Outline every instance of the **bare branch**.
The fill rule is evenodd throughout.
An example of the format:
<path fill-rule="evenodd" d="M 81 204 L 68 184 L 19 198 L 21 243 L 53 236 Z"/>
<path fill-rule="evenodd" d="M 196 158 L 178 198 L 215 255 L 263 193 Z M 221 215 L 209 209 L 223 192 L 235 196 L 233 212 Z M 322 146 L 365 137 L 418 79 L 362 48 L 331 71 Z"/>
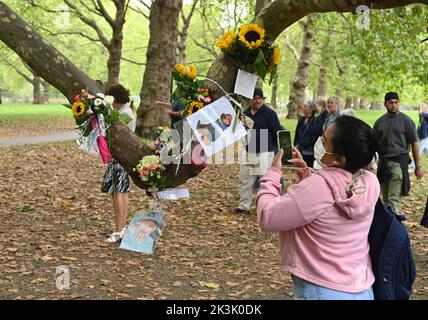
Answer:
<path fill-rule="evenodd" d="M 97 9 L 113 29 L 115 26 L 115 22 L 111 16 L 109 14 L 105 8 L 101 0 L 96 0 L 98 5 L 98 7 Z M 116 6 L 117 8 L 117 4 L 115 1 Z"/>
<path fill-rule="evenodd" d="M 33 84 L 33 85 L 35 84 L 34 79 L 32 79 L 20 69 L 16 66 L 7 60 L 6 59 L 2 59 L 2 60 L 5 64 L 10 66 L 11 67 L 21 76 L 27 81 Z M 32 70 L 33 76 L 34 74 Z"/>
<path fill-rule="evenodd" d="M 298 61 L 300 57 L 300 53 L 299 55 L 298 51 L 291 42 L 290 38 L 289 40 L 289 36 L 288 32 L 285 32 L 284 38 L 285 40 L 285 44 L 286 46 L 291 52 L 297 61 Z"/>
<path fill-rule="evenodd" d="M 121 60 L 125 61 L 129 63 L 135 64 L 136 65 L 145 66 L 146 64 L 147 63 L 139 62 L 123 57 L 121 57 Z"/>
<path fill-rule="evenodd" d="M 50 31 L 50 30 L 40 26 L 38 26 L 34 29 L 38 30 L 42 30 L 46 32 L 50 35 L 52 36 L 67 35 L 78 35 L 88 39 L 89 40 L 95 42 L 101 42 L 101 40 L 97 38 L 94 38 L 82 32 L 78 31 L 70 31 L 54 32 Z"/>
<path fill-rule="evenodd" d="M 218 56 L 218 54 L 214 48 L 215 47 L 211 47 L 205 42 L 207 42 L 205 38 L 204 40 L 205 44 L 203 44 L 199 42 L 192 36 L 192 39 L 196 46 L 197 46 L 207 51 L 215 58 L 219 57 Z"/>
<path fill-rule="evenodd" d="M 41 6 L 43 5 L 38 4 L 33 0 L 27 0 L 27 3 L 34 7 L 38 8 L 46 12 L 51 13 L 61 13 L 64 11 L 62 10 L 50 9 L 47 7 Z"/>
<path fill-rule="evenodd" d="M 107 39 L 99 25 L 96 22 L 96 21 L 84 15 L 75 4 L 74 4 L 69 0 L 64 0 L 64 1 L 70 8 L 74 10 L 74 11 L 82 21 L 95 30 L 102 44 L 108 48 L 111 42 Z"/>
<path fill-rule="evenodd" d="M 80 4 L 84 7 L 85 7 L 85 9 L 92 13 L 102 17 L 103 16 L 99 13 L 100 12 L 96 10 L 87 5 L 84 1 L 85 0 L 79 0 Z"/>

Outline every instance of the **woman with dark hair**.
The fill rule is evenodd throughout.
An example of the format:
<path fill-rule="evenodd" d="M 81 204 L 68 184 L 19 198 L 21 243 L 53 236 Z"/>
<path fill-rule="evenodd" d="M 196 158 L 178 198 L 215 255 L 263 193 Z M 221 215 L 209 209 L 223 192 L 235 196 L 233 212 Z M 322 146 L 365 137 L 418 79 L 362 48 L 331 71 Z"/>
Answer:
<path fill-rule="evenodd" d="M 129 205 L 128 193 L 130 192 L 130 179 L 128 174 L 114 158 L 108 165 L 104 177 L 101 189 L 102 192 L 111 194 L 113 202 L 115 214 L 115 231 L 106 240 L 106 242 L 114 243 L 123 238 L 126 228 Z M 120 113 L 128 115 L 130 119 L 127 125 L 130 130 L 135 131 L 136 124 L 135 115 L 129 104 L 130 100 L 129 91 L 121 85 L 119 84 L 109 88 L 106 93 L 106 94 L 114 97 L 113 108 L 117 109 Z"/>
<path fill-rule="evenodd" d="M 322 137 L 321 153 L 315 155 L 324 167 L 317 174 L 313 173 L 302 159 L 299 151 L 295 149 L 295 158 L 290 160 L 294 166 L 303 168 L 298 172 L 301 179 L 299 183 L 289 187 L 286 194 L 280 197 L 281 160 L 283 149 L 275 158 L 271 167 L 261 180 L 261 188 L 257 196 L 256 204 L 259 224 L 264 231 L 279 232 L 282 269 L 292 273 L 294 297 L 298 299 L 345 299 L 358 300 L 373 299 L 372 285 L 374 280 L 369 252 L 368 235 L 377 201 L 380 194 L 380 186 L 376 175 L 365 169 L 371 162 L 376 150 L 374 132 L 366 123 L 354 117 L 342 116 L 327 128 Z"/>
<path fill-rule="evenodd" d="M 302 155 L 303 159 L 309 167 L 313 167 L 314 157 L 314 146 L 319 136 L 320 124 L 319 119 L 315 115 L 317 111 L 317 105 L 311 102 L 305 102 L 303 109 L 303 116 L 299 118 L 296 128 L 295 135 L 294 144 L 299 151 Z"/>

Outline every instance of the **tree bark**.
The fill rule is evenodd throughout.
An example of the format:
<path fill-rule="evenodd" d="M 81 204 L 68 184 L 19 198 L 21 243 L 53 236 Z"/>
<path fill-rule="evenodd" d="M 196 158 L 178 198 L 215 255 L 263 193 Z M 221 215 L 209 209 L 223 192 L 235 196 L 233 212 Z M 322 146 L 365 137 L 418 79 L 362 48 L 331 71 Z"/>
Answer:
<path fill-rule="evenodd" d="M 346 99 L 345 103 L 345 107 L 343 108 L 347 109 L 352 108 L 352 98 L 351 96 L 347 96 Z"/>
<path fill-rule="evenodd" d="M 155 0 L 151 6 L 150 19 L 150 37 L 147 52 L 146 67 L 143 80 L 142 88 L 140 94 L 141 102 L 138 111 L 136 132 L 138 136 L 151 137 L 155 136 L 157 127 L 169 125 L 170 120 L 163 107 L 155 105 L 155 101 L 170 101 L 171 81 L 171 72 L 174 67 L 176 58 L 177 39 L 178 29 L 178 17 L 182 4 L 182 0 L 173 1 L 161 0 Z"/>
<path fill-rule="evenodd" d="M 305 100 L 305 93 L 308 82 L 309 76 L 309 71 L 311 51 L 311 47 L 313 39 L 313 33 L 312 28 L 313 22 L 312 17 L 313 16 L 309 15 L 303 25 L 303 32 L 302 47 L 298 63 L 297 69 L 290 92 L 289 101 L 287 106 L 288 110 L 287 119 L 296 119 L 299 112 L 303 107 Z"/>
<path fill-rule="evenodd" d="M 353 96 L 352 105 L 353 109 L 358 109 L 359 105 L 359 99 L 360 101 L 359 97 L 355 96 Z"/>
<path fill-rule="evenodd" d="M 42 81 L 43 91 L 42 103 L 45 104 L 49 104 L 49 94 L 50 84 L 48 82 L 44 81 Z"/>
<path fill-rule="evenodd" d="M 121 64 L 122 55 L 123 33 L 123 29 L 125 22 L 126 7 L 125 6 L 125 0 L 121 0 L 119 1 L 115 1 L 116 9 L 116 16 L 113 24 L 112 25 L 112 37 L 108 46 L 109 58 L 107 62 L 108 72 L 108 78 L 106 86 L 108 88 L 119 83 L 120 70 Z"/>
<path fill-rule="evenodd" d="M 319 70 L 319 74 L 317 90 L 317 96 L 321 96 L 324 97 L 326 96 L 327 88 L 327 69 L 325 65 L 323 64 L 322 64 Z"/>
<path fill-rule="evenodd" d="M 272 83 L 271 100 L 271 104 L 274 109 L 278 108 L 277 107 L 277 101 L 278 83 L 278 72 L 274 77 Z"/>
<path fill-rule="evenodd" d="M 40 77 L 36 76 L 35 76 L 32 83 L 33 85 L 33 104 L 42 104 L 43 98 L 42 100 L 41 89 L 41 81 Z"/>
<path fill-rule="evenodd" d="M 71 103 L 75 95 L 79 93 L 84 88 L 88 88 L 92 92 L 103 92 L 105 88 L 89 77 L 35 31 L 1 0 L 0 2 L 0 40 L 4 42 L 8 47 L 17 53 L 26 64 L 39 76 L 43 78 L 63 93 Z"/>
<path fill-rule="evenodd" d="M 184 15 L 183 8 L 180 11 L 183 24 L 181 31 L 179 31 L 178 44 L 177 43 L 178 49 L 178 58 L 177 63 L 184 64 L 186 63 L 186 51 L 187 43 L 188 31 L 190 24 L 191 19 L 196 9 L 196 5 L 197 5 L 199 0 L 193 0 L 192 3 L 190 11 L 187 17 Z"/>

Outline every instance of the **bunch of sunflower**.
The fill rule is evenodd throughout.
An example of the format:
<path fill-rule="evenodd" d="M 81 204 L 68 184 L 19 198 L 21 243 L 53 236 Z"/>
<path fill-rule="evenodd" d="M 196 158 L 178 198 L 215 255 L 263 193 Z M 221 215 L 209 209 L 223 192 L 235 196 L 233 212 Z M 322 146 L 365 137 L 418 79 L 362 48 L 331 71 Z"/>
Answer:
<path fill-rule="evenodd" d="M 226 32 L 224 35 L 220 37 L 216 43 L 217 47 L 220 48 L 223 53 L 231 57 L 239 66 L 239 67 L 248 71 L 257 73 L 264 81 L 267 74 L 270 74 L 269 84 L 273 79 L 273 78 L 276 73 L 278 65 L 280 61 L 280 49 L 265 38 L 265 30 L 256 24 L 246 24 L 241 26 L 237 34 L 233 32 Z"/>
<path fill-rule="evenodd" d="M 76 124 L 81 130 L 83 136 L 88 136 L 92 130 L 92 126 L 89 120 L 91 117 L 103 114 L 104 121 L 108 124 L 113 123 L 119 120 L 120 116 L 119 112 L 112 107 L 114 98 L 111 96 L 106 96 L 100 92 L 95 95 L 91 95 L 86 89 L 83 89 L 80 94 L 75 96 L 73 104 L 66 104 L 64 105 L 72 111 Z"/>
<path fill-rule="evenodd" d="M 172 99 L 179 102 L 183 109 L 182 117 L 188 116 L 198 111 L 211 102 L 211 98 L 208 89 L 204 87 L 204 81 L 196 79 L 197 69 L 192 63 L 187 68 L 181 64 L 177 64 L 172 72 L 172 76 L 176 83 L 176 88 L 172 95 Z"/>

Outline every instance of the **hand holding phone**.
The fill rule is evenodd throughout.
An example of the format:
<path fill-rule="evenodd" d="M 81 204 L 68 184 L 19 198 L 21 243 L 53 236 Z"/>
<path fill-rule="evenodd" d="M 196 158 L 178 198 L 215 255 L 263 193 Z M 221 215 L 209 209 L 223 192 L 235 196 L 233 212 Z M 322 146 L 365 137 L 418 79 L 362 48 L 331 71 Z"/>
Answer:
<path fill-rule="evenodd" d="M 283 155 L 281 159 L 281 162 L 283 166 L 292 166 L 292 165 L 288 160 L 292 159 L 292 152 L 291 135 L 290 131 L 284 130 L 278 130 L 277 135 L 278 147 L 283 149 L 284 151 Z"/>

